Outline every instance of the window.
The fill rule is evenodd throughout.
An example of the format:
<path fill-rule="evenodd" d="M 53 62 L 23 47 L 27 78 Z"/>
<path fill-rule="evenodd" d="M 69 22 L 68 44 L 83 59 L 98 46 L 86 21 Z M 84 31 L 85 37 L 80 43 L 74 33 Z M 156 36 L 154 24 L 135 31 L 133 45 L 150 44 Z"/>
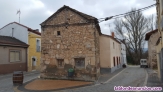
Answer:
<path fill-rule="evenodd" d="M 57 36 L 60 36 L 61 35 L 60 31 L 57 31 Z"/>
<path fill-rule="evenodd" d="M 8 52 L 10 53 L 10 62 L 13 62 L 20 61 L 20 51 L 18 51 L 14 50 L 16 51 L 12 51 Z"/>
<path fill-rule="evenodd" d="M 64 67 L 64 59 L 57 59 L 58 67 Z"/>
<path fill-rule="evenodd" d="M 85 68 L 85 59 L 83 58 L 75 58 L 75 67 L 80 68 Z"/>
<path fill-rule="evenodd" d="M 41 44 L 39 39 L 37 39 L 36 42 L 36 51 L 39 52 L 41 51 L 41 45 L 40 47 Z"/>
<path fill-rule="evenodd" d="M 114 47 L 114 41 L 113 43 L 113 49 Z"/>

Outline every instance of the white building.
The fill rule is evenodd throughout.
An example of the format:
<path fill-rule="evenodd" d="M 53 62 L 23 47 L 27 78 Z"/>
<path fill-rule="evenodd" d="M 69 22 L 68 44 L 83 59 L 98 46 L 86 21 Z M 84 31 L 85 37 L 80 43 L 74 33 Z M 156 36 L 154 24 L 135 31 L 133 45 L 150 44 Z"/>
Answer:
<path fill-rule="evenodd" d="M 121 44 L 121 65 L 125 64 L 126 65 L 127 65 L 126 52 L 126 48 L 124 43 L 125 42 L 119 39 L 117 39 Z"/>
<path fill-rule="evenodd" d="M 13 23 L 10 23 L 0 29 L 0 35 L 14 37 L 19 40 L 27 44 L 28 44 L 28 32 L 30 31 L 27 31 L 31 29 L 27 27 L 25 27 L 25 26 L 20 24 L 16 22 L 11 22 Z"/>
<path fill-rule="evenodd" d="M 124 41 L 120 41 L 121 43 L 121 58 L 122 64 L 126 64 L 127 65 L 126 52 L 126 48 L 124 43 L 122 42 Z"/>

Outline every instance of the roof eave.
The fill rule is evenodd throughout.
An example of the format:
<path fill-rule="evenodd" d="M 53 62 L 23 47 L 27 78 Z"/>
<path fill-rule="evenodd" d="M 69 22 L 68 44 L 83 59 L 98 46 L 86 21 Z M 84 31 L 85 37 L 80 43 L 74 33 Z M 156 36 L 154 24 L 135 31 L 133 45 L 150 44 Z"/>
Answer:
<path fill-rule="evenodd" d="M 28 45 L 19 45 L 7 44 L 0 44 L 0 46 L 6 46 L 19 47 L 24 47 L 28 48 L 29 46 L 30 45 L 26 46 Z"/>

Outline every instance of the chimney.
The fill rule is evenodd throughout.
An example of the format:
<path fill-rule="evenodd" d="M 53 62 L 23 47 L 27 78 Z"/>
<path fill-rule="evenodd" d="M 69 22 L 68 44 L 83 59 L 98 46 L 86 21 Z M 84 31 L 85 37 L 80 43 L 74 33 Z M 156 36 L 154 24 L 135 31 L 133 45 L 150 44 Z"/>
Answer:
<path fill-rule="evenodd" d="M 114 32 L 111 32 L 112 37 L 114 38 Z"/>
<path fill-rule="evenodd" d="M 12 38 L 14 35 L 14 28 L 12 28 Z"/>

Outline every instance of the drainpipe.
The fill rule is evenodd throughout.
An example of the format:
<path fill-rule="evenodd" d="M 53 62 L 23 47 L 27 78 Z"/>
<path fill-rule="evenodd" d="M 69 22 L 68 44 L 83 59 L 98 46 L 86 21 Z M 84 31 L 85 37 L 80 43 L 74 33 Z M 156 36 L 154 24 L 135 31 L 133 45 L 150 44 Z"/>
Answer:
<path fill-rule="evenodd" d="M 96 77 L 97 80 L 97 57 L 96 54 L 97 56 L 96 51 L 96 43 L 97 45 L 96 40 L 96 27 L 95 25 L 95 30 L 94 34 L 95 40 L 95 65 Z"/>
<path fill-rule="evenodd" d="M 28 55 L 27 57 L 28 53 L 27 51 L 28 47 L 24 48 L 26 49 L 26 73 L 28 70 Z"/>

